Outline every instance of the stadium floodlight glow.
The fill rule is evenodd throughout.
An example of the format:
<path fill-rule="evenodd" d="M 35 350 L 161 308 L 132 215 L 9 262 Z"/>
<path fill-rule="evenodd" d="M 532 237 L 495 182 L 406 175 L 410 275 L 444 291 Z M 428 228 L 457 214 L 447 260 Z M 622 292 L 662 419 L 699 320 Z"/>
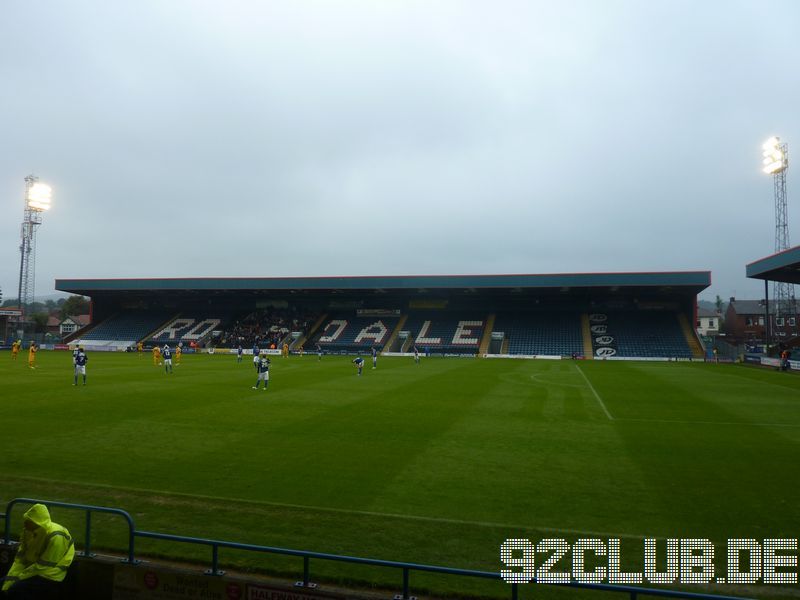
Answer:
<path fill-rule="evenodd" d="M 36 182 L 27 189 L 26 200 L 27 207 L 35 211 L 48 211 L 51 207 L 51 203 L 52 191 L 51 187 L 43 183 Z"/>
<path fill-rule="evenodd" d="M 35 283 L 36 232 L 42 222 L 43 214 L 51 208 L 51 201 L 52 191 L 51 187 L 39 181 L 38 177 L 32 174 L 25 177 L 25 189 L 24 200 L 25 204 L 24 215 L 21 230 L 19 292 L 20 315 L 18 319 L 18 335 L 24 339 L 26 324 L 26 309 L 34 302 Z"/>
<path fill-rule="evenodd" d="M 790 248 L 788 224 L 788 205 L 786 189 L 787 172 L 789 164 L 788 155 L 788 144 L 781 141 L 779 137 L 773 135 L 762 144 L 763 154 L 763 172 L 772 175 L 773 181 L 775 221 L 775 243 L 774 250 L 776 254 Z M 770 330 L 773 326 L 783 329 L 784 319 L 788 316 L 790 324 L 797 314 L 797 307 L 793 285 L 785 281 L 777 281 L 773 282 L 773 292 L 774 312 L 769 311 L 769 303 L 765 302 L 764 322 L 765 326 L 765 341 L 769 348 L 771 335 Z M 795 335 L 790 331 L 777 331 L 778 335 L 782 336 L 790 334 Z M 765 279 L 765 300 L 768 299 L 768 284 Z M 774 313 L 774 321 L 770 316 Z"/>
<path fill-rule="evenodd" d="M 774 174 L 782 171 L 787 168 L 787 164 L 784 146 L 780 142 L 778 137 L 772 136 L 762 145 L 763 167 L 763 172 L 769 174 Z"/>

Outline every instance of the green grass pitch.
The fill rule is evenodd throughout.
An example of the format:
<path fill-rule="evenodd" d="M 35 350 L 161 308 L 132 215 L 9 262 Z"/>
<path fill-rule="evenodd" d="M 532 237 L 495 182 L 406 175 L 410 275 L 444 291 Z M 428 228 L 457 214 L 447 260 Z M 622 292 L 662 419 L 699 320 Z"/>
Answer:
<path fill-rule="evenodd" d="M 720 544 L 730 537 L 799 538 L 800 377 L 743 366 L 688 363 L 536 361 L 427 358 L 418 366 L 409 358 L 381 358 L 375 371 L 369 358 L 361 378 L 347 357 L 274 357 L 268 392 L 250 389 L 257 379 L 249 356 L 239 365 L 233 355 L 186 355 L 170 376 L 147 355 L 89 353 L 88 386 L 72 387 L 71 353 L 42 351 L 35 370 L 27 369 L 26 352 L 14 363 L 9 353 L 0 353 L 0 507 L 16 496 L 111 506 L 129 510 L 142 530 L 377 558 L 499 571 L 499 545 L 507 538 L 623 537 L 623 559 L 634 570 L 641 561 L 643 536 L 709 538 Z M 303 565 L 299 560 L 222 551 L 221 562 L 296 577 Z M 411 587 L 468 594 L 507 594 L 500 585 L 414 574 Z M 314 562 L 311 576 L 393 584 L 400 581 L 397 573 Z M 207 562 L 208 549 L 138 540 L 137 551 Z M 95 545 L 124 548 L 124 530 L 111 519 L 96 518 Z M 55 508 L 56 520 L 68 525 L 82 547 L 83 517 Z M 578 597 L 566 590 L 525 586 L 520 597 Z M 772 597 L 793 597 L 799 591 L 769 589 Z M 730 587 L 693 590 L 726 593 L 745 593 Z"/>

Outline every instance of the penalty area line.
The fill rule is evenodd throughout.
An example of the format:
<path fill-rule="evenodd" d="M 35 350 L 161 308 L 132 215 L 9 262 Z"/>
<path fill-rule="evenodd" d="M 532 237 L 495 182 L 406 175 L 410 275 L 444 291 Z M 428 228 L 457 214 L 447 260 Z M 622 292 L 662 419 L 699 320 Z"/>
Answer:
<path fill-rule="evenodd" d="M 575 366 L 578 371 L 595 397 L 600 406 L 605 414 L 609 420 L 614 420 L 614 417 L 610 413 L 604 403 L 602 399 L 583 372 L 576 363 Z"/>

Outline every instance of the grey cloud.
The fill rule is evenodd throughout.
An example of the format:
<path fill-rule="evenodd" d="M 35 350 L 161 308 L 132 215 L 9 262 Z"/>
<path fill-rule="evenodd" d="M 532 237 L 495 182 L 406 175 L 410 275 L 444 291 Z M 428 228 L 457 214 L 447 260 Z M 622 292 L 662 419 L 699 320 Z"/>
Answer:
<path fill-rule="evenodd" d="M 566 272 L 709 269 L 714 273 L 710 294 L 759 296 L 762 286 L 744 278 L 744 264 L 772 252 L 771 182 L 758 172 L 760 141 L 771 133 L 800 144 L 800 84 L 794 64 L 800 48 L 794 29 L 800 10 L 795 3 L 665 2 L 313 2 L 164 2 L 108 3 L 87 0 L 67 3 L 8 1 L 0 28 L 0 133 L 0 193 L 2 200 L 0 283 L 7 297 L 16 293 L 23 178 L 32 169 L 55 188 L 54 208 L 40 228 L 36 291 L 47 294 L 55 277 Z M 791 205 L 796 178 L 789 169 L 790 225 L 798 223 Z M 265 259 L 253 259 L 253 249 L 268 247 Z"/>

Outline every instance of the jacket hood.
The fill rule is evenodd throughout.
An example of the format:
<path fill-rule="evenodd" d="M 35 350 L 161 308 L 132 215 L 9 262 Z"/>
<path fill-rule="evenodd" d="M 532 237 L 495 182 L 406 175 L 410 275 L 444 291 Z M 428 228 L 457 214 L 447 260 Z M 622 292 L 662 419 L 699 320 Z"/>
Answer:
<path fill-rule="evenodd" d="M 50 514 L 46 506 L 42 504 L 34 504 L 29 510 L 24 513 L 24 518 L 31 521 L 41 527 L 47 528 L 51 522 Z"/>

